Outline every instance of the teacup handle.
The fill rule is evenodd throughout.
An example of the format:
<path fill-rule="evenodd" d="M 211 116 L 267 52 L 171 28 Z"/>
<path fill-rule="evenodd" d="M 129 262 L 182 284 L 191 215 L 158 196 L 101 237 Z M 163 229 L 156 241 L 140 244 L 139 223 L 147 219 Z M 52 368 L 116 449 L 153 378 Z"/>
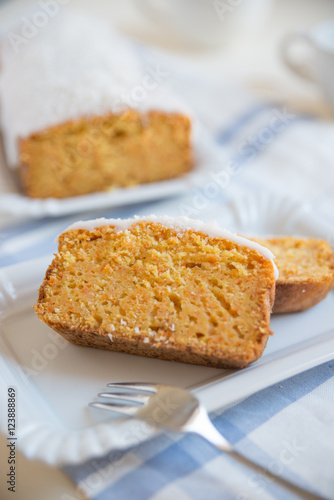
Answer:
<path fill-rule="evenodd" d="M 291 70 L 306 80 L 314 82 L 315 80 L 314 75 L 311 69 L 309 62 L 305 61 L 306 60 L 297 62 L 296 59 L 292 57 L 291 53 L 291 49 L 294 44 L 301 43 L 307 46 L 312 49 L 313 47 L 312 42 L 308 34 L 302 31 L 289 34 L 284 38 L 281 47 L 281 54 L 282 58 L 285 63 L 289 68 Z"/>

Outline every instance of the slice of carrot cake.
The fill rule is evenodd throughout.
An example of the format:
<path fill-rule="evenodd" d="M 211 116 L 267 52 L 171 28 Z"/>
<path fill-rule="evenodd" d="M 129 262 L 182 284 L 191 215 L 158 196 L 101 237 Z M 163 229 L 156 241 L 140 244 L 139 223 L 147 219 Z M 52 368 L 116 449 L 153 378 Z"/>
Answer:
<path fill-rule="evenodd" d="M 317 304 L 325 298 L 334 285 L 334 254 L 330 246 L 326 241 L 312 238 L 304 238 L 287 236 L 262 239 L 256 238 L 256 241 L 270 249 L 276 256 L 275 261 L 279 270 L 279 278 L 276 284 L 276 291 L 273 312 L 278 313 L 295 312 L 307 309 Z"/>
<path fill-rule="evenodd" d="M 146 64 L 131 44 L 103 20 L 67 8 L 62 10 L 48 25 L 26 43 L 19 43 L 15 37 L 5 37 L 0 45 L 0 116 L 7 162 L 19 175 L 25 193 L 32 198 L 61 198 L 170 179 L 183 175 L 192 168 L 191 121 L 189 108 L 173 93 L 168 84 L 169 72 L 158 63 Z"/>
<path fill-rule="evenodd" d="M 215 223 L 209 224 L 183 217 L 178 218 L 149 216 L 130 219 L 101 219 L 73 224 L 59 238 L 59 250 L 46 273 L 35 309 L 40 319 L 71 342 L 75 344 L 188 363 L 217 367 L 241 368 L 258 359 L 262 354 L 270 334 L 269 324 L 277 274 L 272 252 L 254 242 L 222 229 Z"/>

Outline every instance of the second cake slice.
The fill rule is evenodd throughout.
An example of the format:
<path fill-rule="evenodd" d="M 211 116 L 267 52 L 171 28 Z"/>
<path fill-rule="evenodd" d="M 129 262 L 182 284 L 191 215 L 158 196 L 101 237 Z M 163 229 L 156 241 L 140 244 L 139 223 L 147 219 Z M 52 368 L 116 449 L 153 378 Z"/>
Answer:
<path fill-rule="evenodd" d="M 71 342 L 82 345 L 164 359 L 216 367 L 243 367 L 260 357 L 266 345 L 269 334 L 270 313 L 274 297 L 276 270 L 271 252 L 258 244 L 223 230 L 216 224 L 209 225 L 183 217 L 177 218 L 152 216 L 147 218 L 98 220 L 78 223 L 66 230 L 59 238 L 59 251 L 49 268 L 40 290 L 38 303 L 35 308 L 39 318 Z"/>
<path fill-rule="evenodd" d="M 322 240 L 311 238 L 304 238 L 288 236 L 263 239 L 256 238 L 255 241 L 268 248 L 275 254 L 275 262 L 279 270 L 279 278 L 276 284 L 275 302 L 273 309 L 273 313 L 285 313 L 302 311 L 314 306 L 323 300 L 328 294 L 334 286 L 334 254 L 328 242 Z"/>

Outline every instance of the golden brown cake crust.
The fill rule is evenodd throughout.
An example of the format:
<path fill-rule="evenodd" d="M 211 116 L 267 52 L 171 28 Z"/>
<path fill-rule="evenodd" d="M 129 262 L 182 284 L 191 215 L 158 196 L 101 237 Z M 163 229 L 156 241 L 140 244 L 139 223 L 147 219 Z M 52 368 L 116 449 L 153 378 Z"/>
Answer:
<path fill-rule="evenodd" d="M 168 347 L 162 345 L 152 344 L 154 345 L 144 344 L 142 337 L 137 340 L 131 339 L 117 338 L 117 332 L 114 336 L 114 340 L 111 343 L 107 334 L 103 335 L 99 334 L 95 331 L 82 331 L 67 329 L 56 325 L 52 328 L 71 343 L 78 345 L 142 356 L 177 362 L 217 368 L 221 369 L 228 368 L 243 368 L 260 357 L 266 345 L 268 337 L 259 347 L 258 351 L 254 351 L 253 355 L 238 356 L 234 358 L 228 355 L 225 359 L 221 356 L 216 356 L 213 351 L 209 353 L 200 349 L 196 350 L 193 347 L 175 344 Z"/>
<path fill-rule="evenodd" d="M 261 285 L 261 291 L 257 293 L 256 302 L 259 312 L 256 317 L 257 323 L 254 327 L 254 332 L 247 343 L 242 337 L 247 334 L 244 331 L 236 348 L 222 348 L 219 339 L 211 338 L 212 342 L 205 343 L 192 338 L 186 339 L 169 330 L 167 326 L 160 328 L 158 336 L 164 337 L 163 341 L 148 341 L 147 328 L 135 335 L 126 327 L 119 327 L 117 321 L 113 319 L 113 329 L 107 323 L 108 329 L 103 323 L 94 325 L 87 321 L 81 324 L 60 319 L 59 314 L 54 314 L 51 292 L 56 278 L 66 273 L 73 273 L 72 267 L 67 268 L 62 266 L 64 256 L 72 249 L 71 260 L 75 253 L 74 248 L 80 247 L 79 240 L 90 246 L 95 239 L 112 237 L 113 229 L 109 227 L 103 227 L 90 232 L 85 230 L 73 230 L 60 236 L 59 251 L 46 273 L 45 278 L 40 288 L 38 302 L 35 308 L 39 318 L 72 343 L 79 345 L 174 361 L 201 365 L 219 368 L 242 368 L 259 358 L 262 354 L 271 332 L 269 328 L 271 307 L 274 299 L 275 287 L 272 265 L 269 261 L 255 251 L 247 249 L 246 261 L 252 266 L 263 266 L 263 281 Z M 147 228 L 147 223 L 139 223 L 139 227 L 142 232 L 148 231 L 161 244 L 162 238 L 170 241 L 175 240 L 177 232 L 168 230 L 160 225 L 154 224 Z M 208 247 L 208 237 L 200 233 L 189 231 L 189 244 L 196 244 L 207 252 L 213 250 Z M 201 255 L 214 266 L 219 264 L 212 253 L 207 254 L 203 251 Z M 217 304 L 207 306 L 209 313 L 213 315 Z M 102 252 L 98 251 L 98 257 L 104 266 Z M 124 318 L 128 318 L 133 311 L 129 308 Z M 210 244 L 221 244 L 218 240 L 212 240 Z M 164 275 L 162 267 L 157 275 Z M 169 336 L 167 344 L 164 336 Z M 189 255 L 185 255 L 186 260 L 190 259 Z M 238 314 L 232 310 L 232 316 Z M 233 245 L 228 249 L 233 251 Z M 216 254 L 220 255 L 216 247 Z"/>
<path fill-rule="evenodd" d="M 71 121 L 46 129 L 20 141 L 20 174 L 24 191 L 31 198 L 62 198 L 87 194 L 119 187 L 126 187 L 175 178 L 188 172 L 193 167 L 193 158 L 191 142 L 191 123 L 188 117 L 179 113 L 167 113 L 156 110 L 144 114 L 132 109 L 116 115 L 111 113 L 105 116 L 99 116 Z"/>
<path fill-rule="evenodd" d="M 321 302 L 328 294 L 334 286 L 334 254 L 329 244 L 325 241 L 312 238 L 282 237 L 262 239 L 257 238 L 254 240 L 267 247 L 277 256 L 275 261 L 280 274 L 276 284 L 275 300 L 273 308 L 273 313 L 286 313 L 303 311 Z"/>
<path fill-rule="evenodd" d="M 290 282 L 278 281 L 276 287 L 276 292 L 273 313 L 283 313 L 303 311 L 312 307 L 322 301 L 326 297 L 333 287 L 334 283 L 332 278 L 329 277 L 328 279 L 321 282 L 306 281 Z"/>

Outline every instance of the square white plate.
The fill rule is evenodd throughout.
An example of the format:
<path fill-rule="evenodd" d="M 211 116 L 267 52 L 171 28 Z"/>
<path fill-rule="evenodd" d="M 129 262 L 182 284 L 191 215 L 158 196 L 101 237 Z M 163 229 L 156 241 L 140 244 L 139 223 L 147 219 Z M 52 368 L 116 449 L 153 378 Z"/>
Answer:
<path fill-rule="evenodd" d="M 110 415 L 87 408 L 87 404 L 112 381 L 149 381 L 181 386 L 193 389 L 209 411 L 217 410 L 270 385 L 334 357 L 334 292 L 330 293 L 324 301 L 311 309 L 302 313 L 273 316 L 271 326 L 274 332 L 261 359 L 246 369 L 234 371 L 195 366 L 79 347 L 68 343 L 38 320 L 32 308 L 37 299 L 37 291 L 51 257 L 47 257 L 1 269 L 0 274 L 0 382 L 1 389 L 5 395 L 9 386 L 15 386 L 17 393 L 17 428 L 18 446 L 28 457 L 40 459 L 51 464 L 77 463 L 94 456 L 102 455 L 111 449 L 129 447 L 154 435 L 155 431 L 133 420 L 110 419 Z M 241 231 L 260 232 L 268 231 L 264 217 L 260 225 L 259 211 L 268 217 L 270 204 L 272 212 L 270 228 L 277 233 L 280 228 L 288 232 L 286 223 L 279 225 L 289 212 L 290 230 L 298 233 L 298 226 L 313 237 L 325 229 L 313 214 L 313 220 L 298 207 L 281 199 L 276 200 L 271 196 L 253 196 L 233 202 L 225 208 L 224 215 L 232 227 L 237 224 Z M 2 431 L 7 432 L 7 416 L 2 411 L 0 424 Z M 258 222 L 251 224 L 251 218 Z"/>
<path fill-rule="evenodd" d="M 79 196 L 61 199 L 50 198 L 42 199 L 34 199 L 23 195 L 19 188 L 15 173 L 9 170 L 6 164 L 3 149 L 0 142 L 0 214 L 9 214 L 15 216 L 34 218 L 53 217 L 108 208 L 120 207 L 132 204 L 162 199 L 184 193 L 201 182 L 203 175 L 208 175 L 221 167 L 225 158 L 225 150 L 215 144 L 214 140 L 196 122 L 196 138 L 193 145 L 194 155 L 194 169 L 187 174 L 177 178 L 164 181 L 145 184 L 127 188 L 121 188 Z"/>

